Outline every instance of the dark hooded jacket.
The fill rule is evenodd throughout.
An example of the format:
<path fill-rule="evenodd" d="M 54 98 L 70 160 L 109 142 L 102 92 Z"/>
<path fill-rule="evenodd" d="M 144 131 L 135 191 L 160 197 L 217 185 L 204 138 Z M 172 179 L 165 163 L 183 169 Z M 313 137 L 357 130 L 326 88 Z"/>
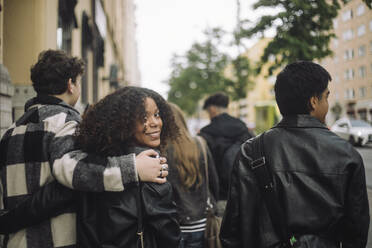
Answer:
<path fill-rule="evenodd" d="M 365 170 L 361 156 L 349 143 L 330 131 L 326 126 L 316 119 L 308 115 L 299 115 L 285 118 L 277 125 L 264 134 L 264 151 L 267 167 L 272 175 L 274 186 L 289 232 L 297 237 L 316 235 L 318 245 L 300 247 L 338 247 L 342 241 L 342 248 L 364 248 L 367 242 L 368 228 L 370 220 L 365 177 Z M 237 160 L 233 169 L 228 201 L 221 229 L 220 237 L 224 248 L 259 248 L 274 247 L 280 241 L 277 234 L 274 230 L 257 181 L 250 166 L 247 162 L 243 163 Z M 253 138 L 242 145 L 248 160 L 252 160 L 254 147 Z"/>
<path fill-rule="evenodd" d="M 233 146 L 235 144 L 241 144 L 252 136 L 244 122 L 237 118 L 233 117 L 226 113 L 223 113 L 211 119 L 211 123 L 200 130 L 200 135 L 206 139 L 209 147 L 211 151 L 213 157 L 219 178 L 220 188 L 220 200 L 227 200 L 228 183 L 229 184 L 228 180 L 229 176 L 228 173 L 232 168 L 224 168 L 222 161 L 226 160 L 224 156 L 229 147 Z"/>

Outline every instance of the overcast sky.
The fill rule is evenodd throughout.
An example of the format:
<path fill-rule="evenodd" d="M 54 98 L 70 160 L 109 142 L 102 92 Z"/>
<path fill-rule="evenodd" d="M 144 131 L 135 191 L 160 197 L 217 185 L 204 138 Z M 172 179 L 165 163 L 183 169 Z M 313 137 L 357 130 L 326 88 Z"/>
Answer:
<path fill-rule="evenodd" d="M 173 53 L 182 54 L 189 49 L 194 41 L 201 41 L 203 37 L 203 31 L 208 27 L 220 27 L 227 31 L 232 31 L 236 24 L 236 0 L 135 0 L 136 7 L 137 37 L 139 61 L 142 82 L 142 86 L 153 89 L 161 94 L 165 97 L 169 87 L 163 82 L 168 79 L 170 72 L 170 61 Z M 249 11 L 250 4 L 256 2 L 251 0 L 241 0 L 241 17 L 248 17 L 252 20 L 257 19 L 258 12 Z"/>

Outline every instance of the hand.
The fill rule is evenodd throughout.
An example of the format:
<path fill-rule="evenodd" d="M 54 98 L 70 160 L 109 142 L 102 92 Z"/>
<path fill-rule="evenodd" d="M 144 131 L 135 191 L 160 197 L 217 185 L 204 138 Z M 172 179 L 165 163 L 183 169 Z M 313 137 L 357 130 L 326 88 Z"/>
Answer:
<path fill-rule="evenodd" d="M 159 154 L 156 151 L 152 150 L 147 150 L 138 154 L 135 159 L 136 159 L 136 167 L 139 177 L 141 181 L 161 183 L 165 183 L 166 181 L 166 176 L 168 175 L 168 171 L 162 169 L 162 164 L 166 164 L 166 158 L 162 157 L 158 158 L 155 157 Z M 160 172 L 162 170 L 161 176 L 163 177 L 158 177 L 160 176 Z"/>

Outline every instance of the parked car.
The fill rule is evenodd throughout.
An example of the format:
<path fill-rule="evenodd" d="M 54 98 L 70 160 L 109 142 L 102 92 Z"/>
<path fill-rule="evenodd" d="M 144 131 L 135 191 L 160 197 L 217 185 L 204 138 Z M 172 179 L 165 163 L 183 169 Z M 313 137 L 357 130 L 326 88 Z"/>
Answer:
<path fill-rule="evenodd" d="M 362 120 L 351 119 L 347 118 L 342 118 L 338 120 L 332 125 L 331 130 L 342 138 L 346 139 L 347 140 L 352 144 L 354 145 L 363 146 L 369 142 L 371 142 L 372 144 L 372 125 Z"/>

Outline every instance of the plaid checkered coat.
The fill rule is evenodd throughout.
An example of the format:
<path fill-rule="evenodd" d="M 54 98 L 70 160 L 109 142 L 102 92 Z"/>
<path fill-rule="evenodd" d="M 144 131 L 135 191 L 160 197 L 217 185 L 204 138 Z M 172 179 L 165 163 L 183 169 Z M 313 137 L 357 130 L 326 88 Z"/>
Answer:
<path fill-rule="evenodd" d="M 79 114 L 75 109 L 59 99 L 49 96 L 39 96 L 28 101 L 25 106 L 25 114 L 5 132 L 0 142 L 0 175 L 3 191 L 2 195 L 4 207 L 11 210 L 21 201 L 38 190 L 44 185 L 55 180 L 68 187 L 77 190 L 98 192 L 105 191 L 123 191 L 125 184 L 137 181 L 138 177 L 134 163 L 135 159 L 134 154 L 118 157 L 101 158 L 91 154 L 87 154 L 75 149 L 73 135 L 81 119 Z M 6 239 L 8 248 L 40 248 L 75 247 L 76 241 L 76 228 L 75 213 L 67 208 L 64 213 L 40 224 L 9 235 Z"/>

